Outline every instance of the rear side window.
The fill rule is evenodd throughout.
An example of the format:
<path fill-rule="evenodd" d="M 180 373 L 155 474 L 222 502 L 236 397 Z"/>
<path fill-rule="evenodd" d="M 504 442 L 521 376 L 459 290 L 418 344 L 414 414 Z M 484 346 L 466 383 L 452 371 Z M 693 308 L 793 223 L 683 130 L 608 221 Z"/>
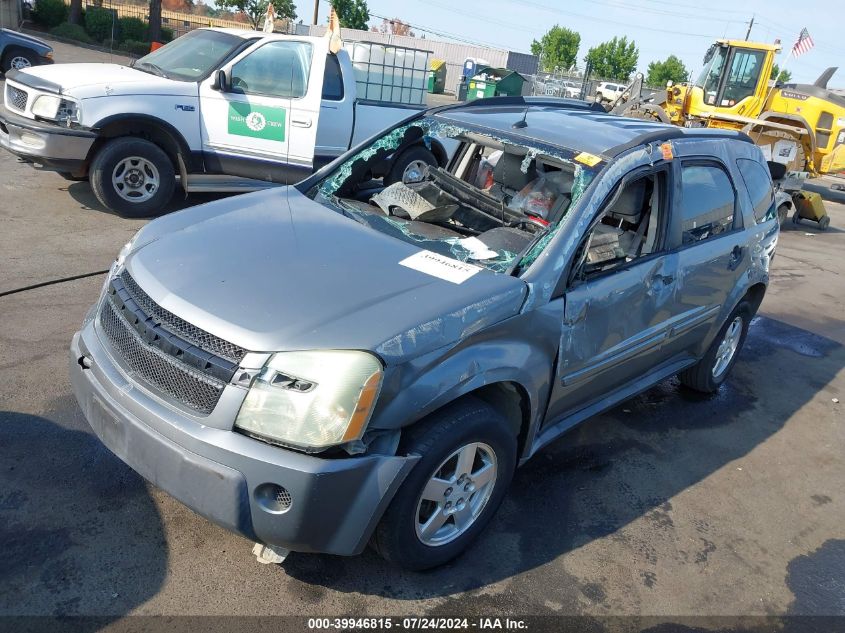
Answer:
<path fill-rule="evenodd" d="M 344 95 L 344 90 L 341 69 L 338 59 L 335 55 L 329 54 L 327 57 L 325 66 L 322 99 L 327 100 L 339 101 L 343 99 Z"/>
<path fill-rule="evenodd" d="M 723 169 L 714 165 L 695 165 L 683 166 L 682 183 L 682 240 L 685 245 L 699 242 L 715 237 L 732 229 L 734 222 L 735 193 L 729 178 Z"/>
<path fill-rule="evenodd" d="M 767 169 L 755 161 L 748 159 L 737 159 L 737 165 L 751 200 L 755 219 L 758 223 L 767 221 L 776 217 L 776 210 L 770 175 Z"/>

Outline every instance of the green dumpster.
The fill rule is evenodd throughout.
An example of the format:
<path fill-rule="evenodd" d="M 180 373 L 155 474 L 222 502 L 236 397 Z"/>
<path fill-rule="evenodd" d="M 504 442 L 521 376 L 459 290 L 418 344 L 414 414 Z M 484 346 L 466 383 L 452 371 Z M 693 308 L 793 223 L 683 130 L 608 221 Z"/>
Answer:
<path fill-rule="evenodd" d="M 444 60 L 435 59 L 431 62 L 428 80 L 428 93 L 442 94 L 445 89 L 447 67 Z"/>
<path fill-rule="evenodd" d="M 504 68 L 480 67 L 475 75 L 470 80 L 467 95 L 468 100 L 498 96 L 521 96 L 525 78 L 515 71 Z"/>

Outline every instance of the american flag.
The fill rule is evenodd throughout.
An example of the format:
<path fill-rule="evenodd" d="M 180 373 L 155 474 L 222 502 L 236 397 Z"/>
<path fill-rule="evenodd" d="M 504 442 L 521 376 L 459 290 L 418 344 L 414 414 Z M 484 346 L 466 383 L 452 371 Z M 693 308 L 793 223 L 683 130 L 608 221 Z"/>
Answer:
<path fill-rule="evenodd" d="M 791 54 L 795 57 L 797 57 L 813 48 L 814 43 L 806 27 L 800 32 L 798 39 L 792 48 Z"/>

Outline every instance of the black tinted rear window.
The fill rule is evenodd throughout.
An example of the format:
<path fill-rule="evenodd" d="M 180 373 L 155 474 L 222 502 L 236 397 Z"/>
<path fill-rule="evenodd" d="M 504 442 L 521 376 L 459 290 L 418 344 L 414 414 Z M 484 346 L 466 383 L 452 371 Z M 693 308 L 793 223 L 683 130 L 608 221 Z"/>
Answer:
<path fill-rule="evenodd" d="M 735 193 L 729 178 L 723 169 L 714 165 L 693 165 L 684 165 L 682 179 L 683 190 L 682 205 L 682 240 L 685 245 L 709 239 L 732 229 L 734 220 Z"/>
<path fill-rule="evenodd" d="M 335 55 L 329 54 L 327 57 L 325 66 L 322 98 L 326 100 L 334 100 L 338 101 L 343 99 L 344 95 L 343 81 L 339 61 Z"/>
<path fill-rule="evenodd" d="M 776 216 L 776 210 L 769 171 L 758 162 L 748 159 L 738 159 L 737 164 L 751 200 L 755 218 L 758 223 L 766 221 Z"/>

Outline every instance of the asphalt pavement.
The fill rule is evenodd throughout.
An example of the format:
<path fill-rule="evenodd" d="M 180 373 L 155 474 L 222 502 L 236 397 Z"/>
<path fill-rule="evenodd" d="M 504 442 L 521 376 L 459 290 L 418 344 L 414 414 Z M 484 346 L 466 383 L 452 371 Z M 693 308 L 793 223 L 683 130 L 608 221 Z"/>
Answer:
<path fill-rule="evenodd" d="M 252 544 L 215 526 L 142 480 L 101 445 L 89 428 L 72 396 L 66 367 L 69 342 L 104 280 L 100 275 L 2 295 L 24 287 L 106 269 L 119 249 L 144 221 L 122 219 L 100 208 L 87 184 L 37 170 L 0 151 L 0 615 L 100 615 L 109 623 L 130 614 L 343 615 L 656 615 L 670 618 L 693 615 L 845 615 L 845 468 L 843 464 L 845 375 L 845 281 L 845 206 L 828 200 L 831 228 L 824 234 L 811 225 L 785 226 L 773 265 L 771 286 L 729 382 L 715 397 L 698 397 L 671 380 L 587 422 L 539 454 L 519 471 L 497 517 L 474 548 L 446 567 L 420 574 L 399 571 L 369 551 L 356 558 L 293 554 L 281 565 L 259 565 L 251 554 Z M 212 198 L 175 198 L 173 210 Z M 57 59 L 69 59 L 77 50 L 57 48 Z"/>

